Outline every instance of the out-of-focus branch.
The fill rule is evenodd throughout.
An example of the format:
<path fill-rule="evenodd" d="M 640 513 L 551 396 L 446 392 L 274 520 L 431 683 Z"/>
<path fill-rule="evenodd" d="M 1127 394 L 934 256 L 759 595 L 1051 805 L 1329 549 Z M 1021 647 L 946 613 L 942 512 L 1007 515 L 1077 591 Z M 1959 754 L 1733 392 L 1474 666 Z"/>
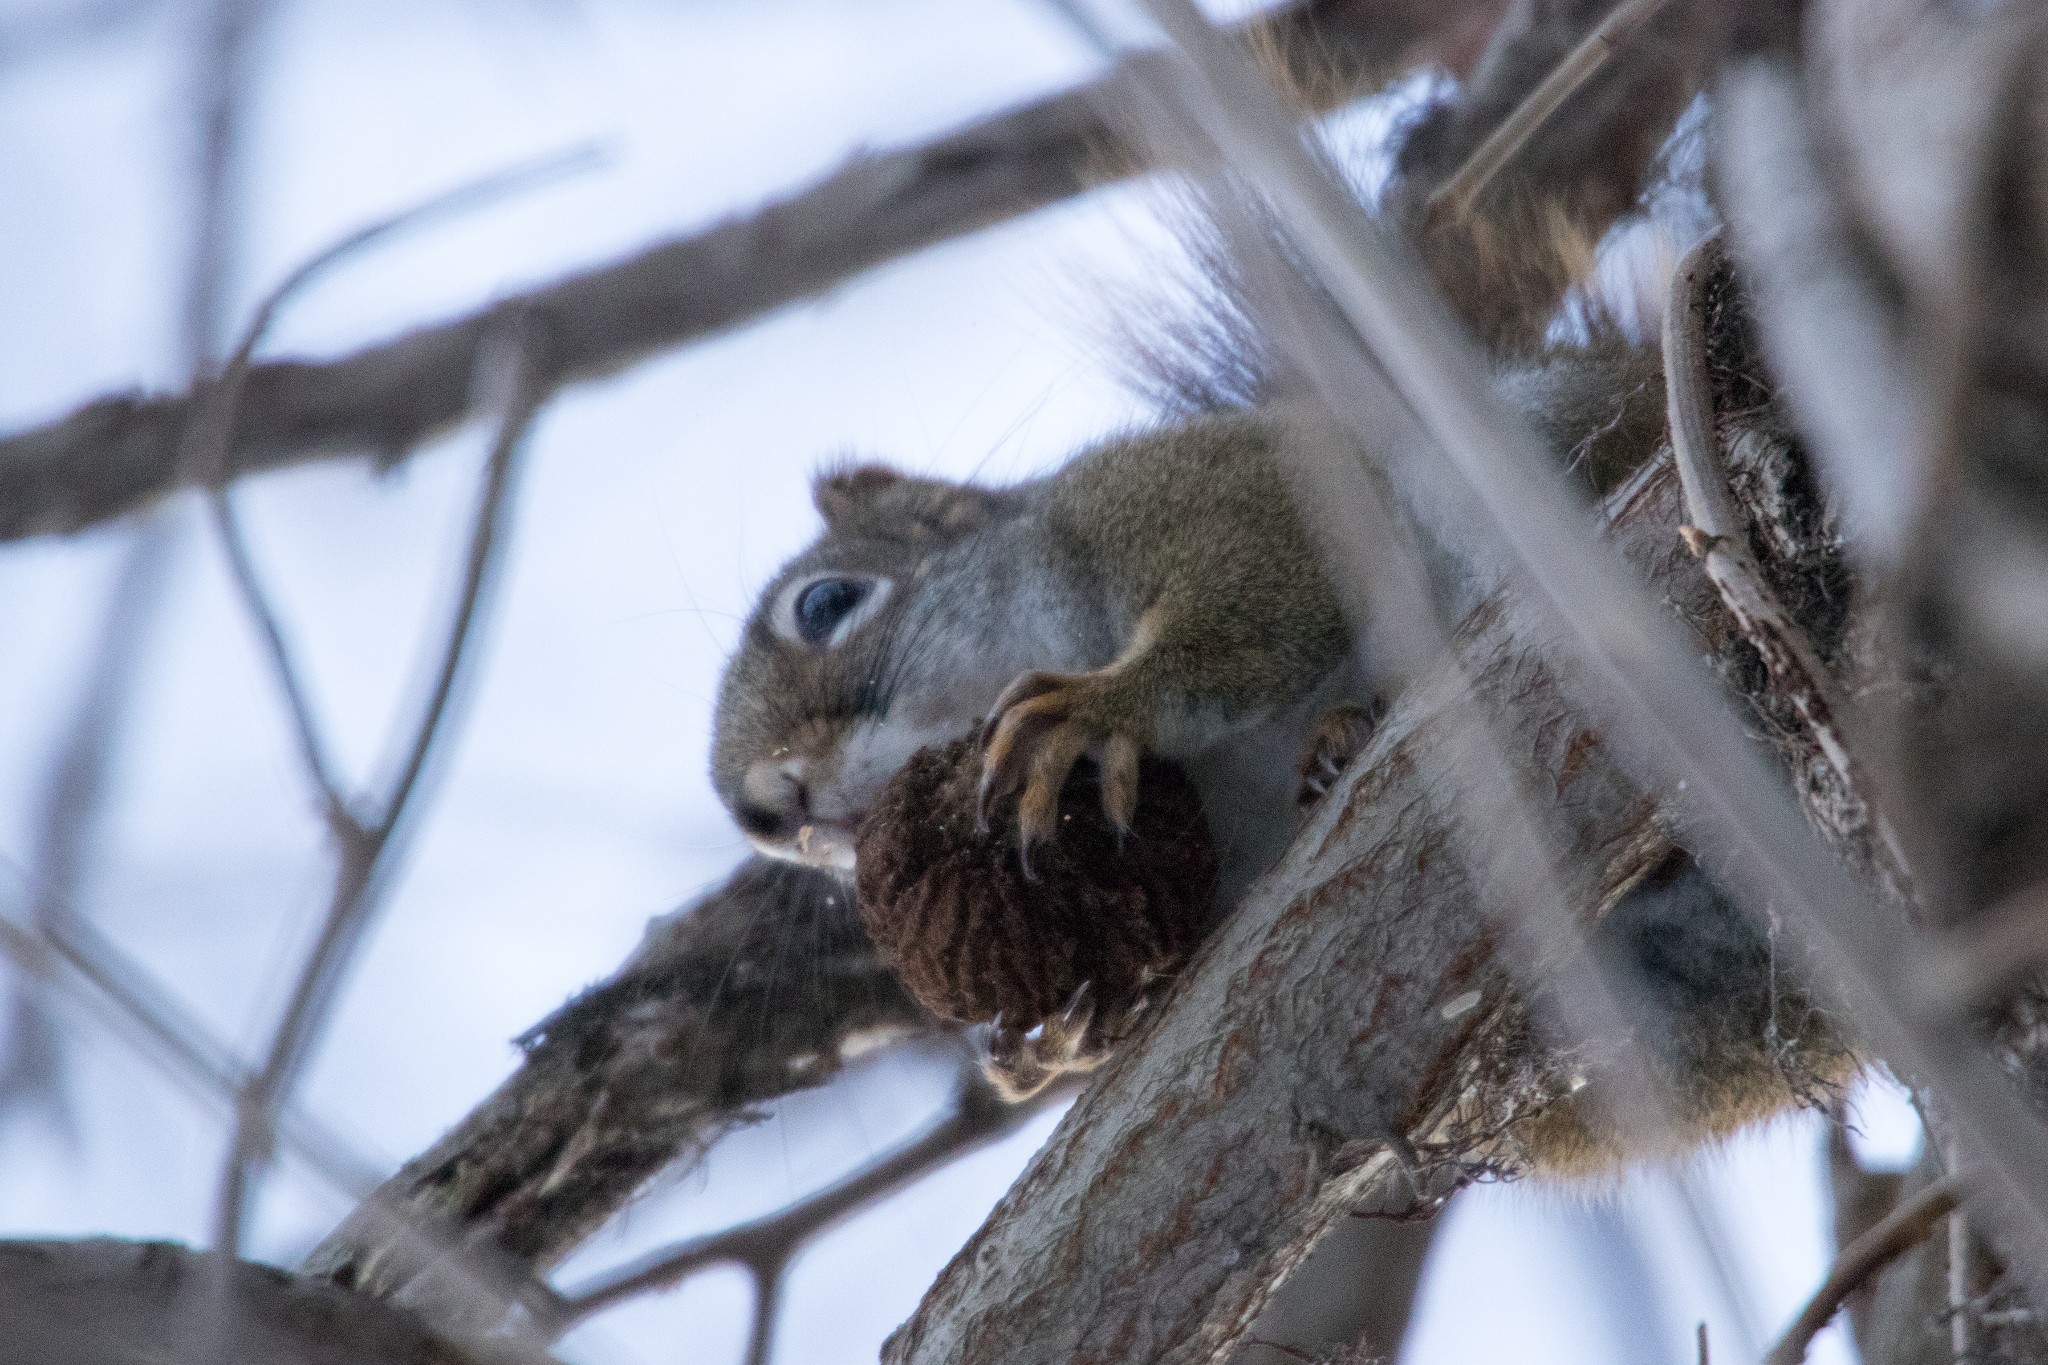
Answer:
<path fill-rule="evenodd" d="M 976 1070 L 963 1077 L 961 1092 L 948 1113 L 923 1134 L 886 1153 L 840 1181 L 763 1218 L 658 1250 L 566 1295 L 558 1313 L 544 1325 L 551 1333 L 565 1332 L 578 1321 L 642 1294 L 668 1289 L 701 1270 L 724 1263 L 745 1266 L 755 1278 L 757 1294 L 767 1296 L 792 1259 L 811 1238 L 932 1171 L 1009 1134 L 1050 1105 L 1068 1099 L 1074 1086 L 1054 1086 L 1018 1103 L 1004 1103 Z"/>
<path fill-rule="evenodd" d="M 1766 1365 L 1799 1365 L 1812 1341 L 1851 1295 L 1909 1250 L 1925 1241 L 1942 1220 L 1958 1207 L 1968 1187 L 1967 1173 L 1956 1173 L 1932 1183 L 1904 1201 L 1877 1224 L 1841 1251 L 1820 1289 L 1813 1296 L 1766 1358 Z"/>
<path fill-rule="evenodd" d="M 235 585 L 253 621 L 285 704 L 306 774 L 323 801 L 330 829 L 338 840 L 361 842 L 372 832 L 353 808 L 328 754 L 325 738 L 279 617 L 257 569 L 226 484 L 233 474 L 232 451 L 254 354 L 285 307 L 314 282 L 341 263 L 400 232 L 485 205 L 537 183 L 593 164 L 594 149 L 583 148 L 504 171 L 455 189 L 351 233 L 295 269 L 259 304 L 188 437 L 187 459 L 214 491 L 210 500 L 214 523 Z"/>
<path fill-rule="evenodd" d="M 69 914 L 32 930 L 0 914 L 0 950 L 24 972 L 46 981 L 118 1030 L 135 1037 L 144 1051 L 175 1081 L 205 1103 L 232 1115 L 249 1072 L 231 1050 L 143 970 L 83 919 Z M 296 1106 L 286 1106 L 279 1114 L 276 1131 L 283 1146 L 336 1189 L 358 1199 L 368 1196 L 381 1178 L 377 1166 Z"/>
<path fill-rule="evenodd" d="M 2026 6 L 1966 12 L 1909 3 L 1821 3 L 1806 9 L 1800 49 L 1761 53 L 1731 67 L 1719 87 L 1718 175 L 1759 315 L 1765 350 L 1846 518 L 1847 541 L 1878 591 L 1882 630 L 1860 632 L 1848 657 L 1851 684 L 1891 724 L 1874 728 L 1894 818 L 1913 849 L 1926 918 L 1955 936 L 1904 963 L 1896 997 L 1956 1048 L 1985 1046 L 2039 1115 L 2048 1107 L 2048 995 L 2037 976 L 1985 971 L 1969 958 L 2021 922 L 2005 917 L 2048 872 L 2048 677 L 2032 644 L 2017 648 L 1985 606 L 2001 591 L 2040 601 L 2037 583 L 2011 574 L 2005 547 L 2043 544 L 2048 508 L 2028 474 L 2039 467 L 2048 370 L 2029 336 L 2044 307 L 2038 270 L 2048 225 L 2036 198 L 2011 199 L 2009 185 L 2037 182 L 2048 160 L 2040 129 L 2039 61 L 2048 44 L 2043 12 Z M 2023 1210 L 2041 1179 L 1972 1158 L 1985 1189 L 1942 1248 L 1927 1246 L 1877 1294 L 1883 1326 L 1862 1343 L 1871 1359 L 2036 1357 L 2044 1339 L 2023 1317 L 2048 1291 L 2048 1253 Z M 1909 1067 L 1944 1155 L 2002 1144 L 2005 1130 L 1941 1093 L 1941 1068 Z M 1922 1340 L 1927 1311 L 1941 1312 L 1943 1343 Z"/>
<path fill-rule="evenodd" d="M 177 541 L 177 529 L 161 517 L 139 527 L 123 552 L 83 688 L 57 746 L 38 812 L 38 839 L 28 887 L 31 919 L 40 935 L 54 935 L 79 918 L 75 907 L 86 891 L 89 857 L 101 833 L 107 775 L 121 736 L 138 665 L 160 602 Z M 31 970 L 17 978 L 0 1066 L 0 1118 L 17 1109 L 41 1104 L 65 1119 L 60 1039 Z"/>
<path fill-rule="evenodd" d="M 1965 1017 L 1983 1008 L 1998 993 L 2008 989 L 2048 964 L 2048 883 L 2029 885 L 1945 937 L 1921 964 L 1916 995 L 1922 1009 Z"/>
<path fill-rule="evenodd" d="M 1467 214 L 1489 183 L 1553 114 L 1615 57 L 1616 50 L 1656 16 L 1669 0 L 1623 0 L 1557 64 L 1505 119 L 1495 126 L 1452 175 L 1429 194 L 1425 210 L 1426 221 L 1432 224 Z"/>
<path fill-rule="evenodd" d="M 553 339 L 543 382 L 557 386 L 606 376 L 661 351 L 745 322 L 907 253 L 1020 215 L 1141 169 L 1137 156 L 1122 147 L 1105 112 L 1129 96 L 1134 74 L 1120 69 L 1101 82 L 1005 112 L 919 147 L 862 157 L 806 191 L 700 234 L 663 243 L 615 264 L 575 275 L 510 299 Z M 371 455 L 388 461 L 474 415 L 471 380 L 496 324 L 495 306 L 326 362 L 265 362 L 249 370 L 227 469 L 249 473 L 327 456 Z M 175 397 L 104 397 L 49 425 L 0 440 L 0 539 L 76 531 L 208 478 L 183 457 L 187 434 L 210 398 L 204 386 Z M 1306 98 L 1324 108 L 1356 97 L 1410 64 L 1435 61 L 1462 70 L 1504 0 L 1298 0 L 1244 29 L 1245 39 L 1294 75 Z"/>
<path fill-rule="evenodd" d="M 162 595 L 178 531 L 167 516 L 139 525 L 123 559 L 78 706 L 60 741 L 44 797 L 32 893 L 34 921 L 47 934 L 82 898 L 86 862 L 100 831 L 106 774 L 119 742 L 138 658 Z M 224 290 L 238 245 L 240 140 L 248 61 L 268 0 L 213 0 L 196 11 L 199 28 L 188 74 L 192 104 L 192 208 L 180 311 L 184 370 L 193 384 L 205 382 L 217 357 Z M 4 1062 L 0 1062 L 0 1111 L 13 1091 L 33 1099 L 39 1091 L 61 1108 L 57 1038 L 31 989 L 17 996 Z"/>
<path fill-rule="evenodd" d="M 482 376 L 497 386 L 505 410 L 486 464 L 462 585 L 424 710 L 412 734 L 400 769 L 373 825 L 337 824 L 339 864 L 329 910 L 277 1027 L 265 1060 L 243 1093 L 218 1200 L 216 1227 L 217 1248 L 233 1255 L 245 1216 L 249 1167 L 268 1151 L 277 1108 L 287 1098 L 324 1026 L 340 984 L 385 893 L 418 811 L 416 796 L 473 666 L 478 629 L 492 601 L 509 531 L 515 475 L 530 426 L 550 393 L 536 378 L 536 341 L 515 313 L 510 336 L 500 335 L 497 371 Z"/>
<path fill-rule="evenodd" d="M 1389 197 L 1397 216 L 1417 224 L 1421 253 L 1458 314 L 1496 354 L 1536 350 L 1565 292 L 1591 269 L 1593 247 L 1610 226 L 1636 208 L 1646 177 L 1667 137 L 1724 45 L 1737 6 L 1657 6 L 1642 0 L 1526 0 L 1505 17 L 1465 87 L 1426 113 L 1401 144 Z"/>
<path fill-rule="evenodd" d="M 451 1266 L 435 1249 L 386 1235 L 390 1214 L 439 1231 L 448 1241 L 543 1272 L 628 1202 L 657 1172 L 696 1159 L 723 1134 L 757 1120 L 766 1101 L 823 1083 L 862 1050 L 936 1028 L 875 955 L 844 888 L 831 876 L 757 858 L 688 909 L 655 924 L 640 950 L 615 976 L 571 1002 L 528 1035 L 523 1067 L 430 1150 L 411 1162 L 309 1257 L 306 1272 L 410 1304 L 436 1322 L 475 1322 L 476 1305 L 446 1283 Z"/>
<path fill-rule="evenodd" d="M 437 1338 L 414 1314 L 366 1296 L 350 1294 L 324 1282 L 246 1263 L 231 1263 L 169 1244 L 95 1240 L 0 1242 L 0 1358 L 17 1365 L 77 1365 L 121 1361 L 205 1362 L 209 1365 L 472 1365 L 471 1360 Z"/>

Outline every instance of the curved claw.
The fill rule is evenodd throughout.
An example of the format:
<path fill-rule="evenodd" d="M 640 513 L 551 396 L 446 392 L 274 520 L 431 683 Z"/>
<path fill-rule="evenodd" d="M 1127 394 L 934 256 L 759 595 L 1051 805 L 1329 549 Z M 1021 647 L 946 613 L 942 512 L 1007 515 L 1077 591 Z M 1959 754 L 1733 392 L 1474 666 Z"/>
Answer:
<path fill-rule="evenodd" d="M 1136 813 L 1139 794 L 1139 768 L 1142 746 L 1132 737 L 1114 733 L 1106 742 L 1100 759 L 1102 804 L 1105 813 L 1121 840 L 1130 830 Z"/>
<path fill-rule="evenodd" d="M 1094 1070 L 1108 1055 L 1109 1043 L 1094 1033 L 1095 1008 L 1090 983 L 1083 982 L 1060 1011 L 1027 1034 L 1005 1028 L 1000 1017 L 992 1025 L 984 1046 L 983 1070 L 998 1092 L 1012 1102 L 1035 1095 L 1060 1076 Z"/>
<path fill-rule="evenodd" d="M 1089 737 L 1078 725 L 1068 722 L 1057 725 L 1047 733 L 1025 762 L 1028 773 L 1019 799 L 1018 816 L 1020 846 L 1027 852 L 1033 843 L 1052 838 L 1057 826 L 1059 797 L 1074 764 L 1092 746 Z"/>
<path fill-rule="evenodd" d="M 1064 716 L 1065 705 L 1043 688 L 1026 693 L 1018 700 L 1004 704 L 992 715 L 992 724 L 984 728 L 983 772 L 977 791 L 977 818 L 981 828 L 987 828 L 987 812 L 991 804 L 1017 793 L 1028 782 L 1030 762 L 1042 736 L 1058 727 Z M 1003 694 L 1006 700 L 1023 685 L 1048 675 L 1026 675 Z"/>
<path fill-rule="evenodd" d="M 1059 797 L 1075 763 L 1084 755 L 1094 755 L 1102 772 L 1102 809 L 1120 838 L 1129 831 L 1137 809 L 1141 742 L 1095 715 L 1090 703 L 1100 682 L 1098 675 L 1069 676 L 1027 672 L 1003 691 L 982 730 L 983 771 L 977 792 L 977 821 L 985 832 L 990 807 L 1015 795 L 1021 860 L 1029 876 L 1031 847 L 1054 836 L 1059 822 Z"/>
<path fill-rule="evenodd" d="M 1325 714 L 1311 733 L 1298 767 L 1297 805 L 1310 807 L 1327 795 L 1343 772 L 1370 742 L 1386 710 L 1384 701 L 1377 700 L 1368 706 L 1342 705 Z"/>

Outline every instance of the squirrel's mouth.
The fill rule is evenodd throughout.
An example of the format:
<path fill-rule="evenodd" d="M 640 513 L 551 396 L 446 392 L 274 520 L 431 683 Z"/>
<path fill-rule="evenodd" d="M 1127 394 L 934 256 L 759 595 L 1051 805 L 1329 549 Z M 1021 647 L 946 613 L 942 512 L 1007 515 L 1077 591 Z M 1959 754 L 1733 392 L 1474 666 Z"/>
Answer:
<path fill-rule="evenodd" d="M 849 876 L 855 868 L 855 844 L 853 827 L 829 821 L 815 821 L 801 824 L 792 835 L 773 837 L 749 835 L 750 841 L 763 855 Z"/>

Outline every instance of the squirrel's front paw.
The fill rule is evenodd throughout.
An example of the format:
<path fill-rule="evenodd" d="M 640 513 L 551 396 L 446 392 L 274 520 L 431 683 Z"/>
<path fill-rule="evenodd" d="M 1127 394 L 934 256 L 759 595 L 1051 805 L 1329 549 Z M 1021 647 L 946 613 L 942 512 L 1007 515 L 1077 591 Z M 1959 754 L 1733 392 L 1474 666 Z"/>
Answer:
<path fill-rule="evenodd" d="M 1083 756 L 1093 757 L 1100 771 L 1103 810 L 1118 831 L 1128 831 L 1137 808 L 1140 757 L 1143 745 L 1130 725 L 1120 722 L 1107 692 L 1106 673 L 1070 675 L 1027 672 L 1006 688 L 995 704 L 985 734 L 980 800 L 984 816 L 991 805 L 1016 793 L 1020 849 L 1028 868 L 1031 845 L 1051 837 L 1057 828 L 1059 796 L 1075 763 Z"/>

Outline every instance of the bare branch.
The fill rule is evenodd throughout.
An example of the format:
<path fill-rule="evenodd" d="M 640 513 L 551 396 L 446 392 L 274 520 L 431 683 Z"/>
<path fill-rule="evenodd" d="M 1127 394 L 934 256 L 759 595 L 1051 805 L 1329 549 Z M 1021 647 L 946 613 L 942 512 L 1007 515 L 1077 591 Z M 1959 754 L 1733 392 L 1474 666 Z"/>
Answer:
<path fill-rule="evenodd" d="M 1970 1184 L 1966 1173 L 1956 1173 L 1935 1181 L 1893 1209 L 1885 1218 L 1841 1251 L 1822 1286 L 1813 1296 L 1766 1358 L 1766 1365 L 1800 1365 L 1812 1341 L 1852 1294 L 1902 1255 L 1927 1239 L 1939 1223 L 1958 1207 Z"/>
<path fill-rule="evenodd" d="M 1717 233 L 1692 248 L 1674 274 L 1663 328 L 1667 406 L 1675 462 L 1685 491 L 1690 526 L 1680 528 L 1689 548 L 1702 558 L 1707 573 L 1832 771 L 1829 831 L 1839 841 L 1866 849 L 1869 862 L 1895 900 L 1909 905 L 1913 898 L 1910 865 L 1896 833 L 1870 800 L 1872 781 L 1855 756 L 1843 728 L 1850 714 L 1809 639 L 1770 589 L 1748 546 L 1746 525 L 1737 513 L 1721 464 L 1707 354 L 1707 302 L 1722 262 Z"/>
<path fill-rule="evenodd" d="M 1389 201 L 1393 216 L 1418 226 L 1418 248 L 1456 311 L 1495 354 L 1519 354 L 1538 348 L 1565 292 L 1590 270 L 1594 245 L 1610 226 L 1637 208 L 1646 175 L 1725 41 L 1734 6 L 1670 6 L 1642 19 L 1626 48 L 1590 71 L 1584 65 L 1593 39 L 1606 21 L 1638 17 L 1608 0 L 1523 0 L 1503 20 L 1468 83 L 1411 127 L 1397 154 Z M 1459 213 L 1430 211 L 1442 186 L 1469 186 Z"/>
<path fill-rule="evenodd" d="M 70 914 L 39 930 L 27 928 L 0 914 L 0 949 L 26 974 L 33 973 L 141 1044 L 141 1049 L 173 1080 L 199 1099 L 232 1114 L 249 1070 L 166 990 L 81 917 Z M 277 1129 L 281 1144 L 337 1190 L 359 1199 L 369 1195 L 381 1177 L 380 1168 L 295 1105 L 288 1104 L 279 1115 Z"/>
<path fill-rule="evenodd" d="M 216 1226 L 217 1248 L 233 1254 L 245 1215 L 249 1165 L 267 1150 L 276 1107 L 291 1090 L 325 1021 L 339 985 L 381 901 L 413 815 L 422 776 L 443 735 L 452 706 L 473 659 L 477 627 L 491 599 L 507 536 L 514 476 L 528 430 L 549 392 L 536 378 L 532 338 L 521 328 L 508 345 L 501 382 L 508 390 L 501 426 L 489 456 L 463 580 L 434 683 L 400 770 L 374 826 L 338 828 L 340 865 L 330 906 L 316 943 L 301 971 L 262 1066 L 244 1092 L 219 1195 Z"/>
<path fill-rule="evenodd" d="M 214 490 L 210 500 L 214 523 L 235 585 L 255 625 L 286 707 L 307 775 L 323 802 L 330 827 L 338 841 L 361 840 L 368 834 L 362 819 L 354 812 L 332 762 L 279 617 L 258 572 L 225 483 L 233 477 L 232 454 L 242 400 L 255 352 L 285 306 L 339 264 L 400 232 L 496 202 L 507 195 L 595 164 L 595 152 L 588 146 L 506 170 L 457 188 L 349 234 L 293 271 L 259 304 L 206 404 L 186 457 Z"/>
<path fill-rule="evenodd" d="M 971 1151 L 1006 1137 L 1045 1108 L 1069 1098 L 1074 1086 L 1054 1086 L 1018 1103 L 1004 1103 L 977 1071 L 963 1079 L 961 1094 L 945 1117 L 924 1132 L 836 1183 L 765 1218 L 657 1250 L 568 1294 L 558 1316 L 545 1327 L 557 1336 L 582 1319 L 638 1295 L 670 1288 L 701 1270 L 719 1264 L 740 1264 L 751 1270 L 759 1287 L 780 1281 L 790 1260 L 810 1238 Z"/>
<path fill-rule="evenodd" d="M 75 907 L 84 893 L 92 849 L 101 834 L 105 783 L 120 740 L 141 655 L 162 597 L 178 534 L 173 524 L 160 516 L 137 528 L 123 552 L 82 690 L 60 737 L 41 798 L 34 863 L 28 875 L 31 920 L 41 935 L 53 935 L 78 917 Z M 43 1104 L 64 1119 L 61 1043 L 30 975 L 23 975 L 13 996 L 0 1071 L 0 1115 L 15 1106 Z"/>
<path fill-rule="evenodd" d="M 1122 68 L 1103 81 L 1000 114 L 922 146 L 858 159 L 809 189 L 744 217 L 512 298 L 553 341 L 543 382 L 556 387 L 607 376 L 661 351 L 744 323 L 906 253 L 995 224 L 1136 172 L 1141 163 L 1121 147 L 1103 111 L 1129 97 L 1134 72 Z M 389 462 L 474 415 L 471 379 L 495 327 L 496 306 L 330 361 L 270 361 L 250 368 L 228 468 L 249 473 L 324 457 L 369 455 Z M 175 397 L 104 397 L 49 425 L 0 440 L 0 540 L 79 530 L 208 479 L 183 458 L 189 431 L 211 399 L 205 387 Z M 1439 60 L 1460 69 L 1504 0 L 1298 0 L 1245 29 L 1246 38 L 1300 73 L 1304 95 L 1321 108 L 1343 103 L 1413 63 Z"/>
<path fill-rule="evenodd" d="M 321 1282 L 246 1263 L 232 1263 L 169 1244 L 92 1240 L 0 1242 L 0 1318 L 8 1327 L 0 1353 L 12 1361 L 57 1365 L 116 1361 L 205 1361 L 207 1365 L 471 1365 L 470 1360 L 437 1338 L 412 1313 Z"/>
<path fill-rule="evenodd" d="M 476 1306 L 443 1282 L 449 1268 L 433 1249 L 392 1241 L 383 1222 L 392 1211 L 463 1246 L 492 1252 L 536 1273 L 555 1263 L 666 1168 L 695 1159 L 725 1133 L 755 1121 L 766 1101 L 823 1083 L 866 1048 L 937 1028 L 876 958 L 843 887 L 827 875 L 757 858 L 696 904 L 652 926 L 642 949 L 616 975 L 564 1007 L 527 1036 L 524 1066 L 441 1141 L 409 1164 L 309 1257 L 306 1271 L 411 1304 L 438 1323 L 472 1320 Z"/>
<path fill-rule="evenodd" d="M 105 776 L 119 740 L 139 651 L 161 598 L 176 532 L 170 520 L 160 516 L 139 527 L 126 552 L 91 665 L 93 671 L 58 748 L 43 805 L 33 893 L 35 922 L 47 932 L 78 901 L 87 853 L 98 834 Z M 213 0 L 200 11 L 200 35 L 191 55 L 194 196 L 181 308 L 186 376 L 195 383 L 205 379 L 214 360 L 222 298 L 235 248 L 241 106 L 249 55 L 267 0 Z M 59 1104 L 56 1039 L 31 992 L 18 996 L 0 1083 L 0 1106 L 12 1089 Z"/>

